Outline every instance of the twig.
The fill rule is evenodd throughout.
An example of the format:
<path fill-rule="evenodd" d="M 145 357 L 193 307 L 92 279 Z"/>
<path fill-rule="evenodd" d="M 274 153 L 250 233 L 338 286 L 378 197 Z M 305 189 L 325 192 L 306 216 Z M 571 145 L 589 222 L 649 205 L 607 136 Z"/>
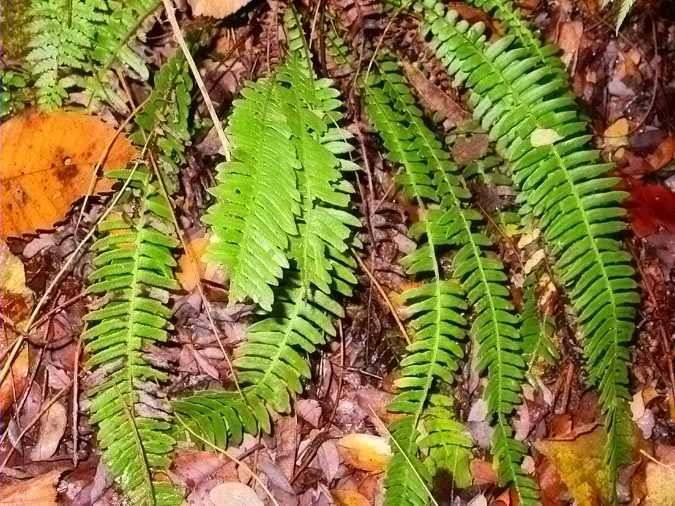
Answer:
<path fill-rule="evenodd" d="M 407 343 L 411 344 L 412 342 L 394 306 L 381 285 L 354 250 L 351 250 L 353 256 L 361 268 L 368 277 L 375 288 L 383 299 L 390 310 L 391 314 L 400 330 Z"/>
<path fill-rule="evenodd" d="M 174 37 L 184 55 L 199 89 L 201 93 L 219 139 L 224 151 L 224 157 L 227 162 L 231 157 L 230 146 L 214 107 L 205 85 L 194 60 L 188 48 L 176 18 L 174 5 L 172 4 L 172 0 L 162 0 L 166 11 L 167 17 L 172 29 Z"/>

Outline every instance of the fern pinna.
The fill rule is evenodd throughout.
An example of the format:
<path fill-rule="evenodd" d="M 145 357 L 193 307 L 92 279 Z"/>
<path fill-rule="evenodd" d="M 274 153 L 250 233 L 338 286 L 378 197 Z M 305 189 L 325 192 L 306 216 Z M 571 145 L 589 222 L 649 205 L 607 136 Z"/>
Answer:
<path fill-rule="evenodd" d="M 520 355 L 520 345 L 513 305 L 509 302 L 502 263 L 494 256 L 488 256 L 484 248 L 491 244 L 486 235 L 476 230 L 475 222 L 481 219 L 480 214 L 466 205 L 469 194 L 442 144 L 424 124 L 421 114 L 395 62 L 387 61 L 381 63 L 364 91 L 368 116 L 382 138 L 390 159 L 404 168 L 399 181 L 405 193 L 415 200 L 423 211 L 422 218 L 411 230 L 417 236 L 426 238 L 422 247 L 403 260 L 410 274 L 432 272 L 433 282 L 404 293 L 403 298 L 413 316 L 412 325 L 416 338 L 403 361 L 402 379 L 399 386 L 407 387 L 416 386 L 417 414 L 399 401 L 394 402 L 391 409 L 414 414 L 417 419 L 430 394 L 431 378 L 436 375 L 447 383 L 453 383 L 453 374 L 458 368 L 456 361 L 462 358 L 463 349 L 456 341 L 461 335 L 462 318 L 459 313 L 465 307 L 461 299 L 465 294 L 474 311 L 471 334 L 478 346 L 479 367 L 488 373 L 486 395 L 490 411 L 496 418 L 494 449 L 502 482 L 513 484 L 522 503 L 531 503 L 537 499 L 536 484 L 519 468 L 526 449 L 511 439 L 511 430 L 507 418 L 517 404 L 525 365 Z M 442 280 L 437 254 L 440 246 L 455 248 L 450 272 L 460 280 L 462 286 L 447 291 L 453 282 Z M 412 394 L 406 391 L 401 395 L 409 400 Z M 393 495 L 400 496 L 400 492 L 394 489 Z M 412 435 L 410 444 L 415 445 L 415 439 Z M 420 379 L 426 373 L 426 382 Z"/>
<path fill-rule="evenodd" d="M 86 316 L 89 325 L 84 335 L 89 368 L 105 372 L 105 378 L 87 392 L 91 396 L 90 421 L 98 426 L 98 438 L 104 459 L 116 480 L 134 504 L 180 504 L 180 497 L 167 480 L 158 480 L 156 475 L 168 467 L 175 442 L 171 433 L 173 426 L 172 408 L 165 395 L 159 391 L 158 385 L 167 380 L 167 373 L 157 368 L 146 355 L 147 346 L 167 341 L 172 311 L 167 305 L 169 292 L 178 288 L 173 270 L 176 263 L 172 254 L 178 244 L 173 229 L 171 204 L 166 193 L 165 181 L 171 181 L 175 174 L 161 174 L 162 181 L 158 180 L 149 163 L 141 162 L 132 168 L 106 174 L 122 183 L 125 200 L 98 227 L 102 235 L 93 246 L 95 271 L 90 276 L 89 293 L 101 296 L 101 305 Z M 139 143 L 147 144 L 149 150 L 165 158 L 176 157 L 171 135 L 179 130 L 168 118 L 173 118 L 178 125 L 187 125 L 190 79 L 182 56 L 175 56 L 160 70 L 153 93 L 138 118 L 137 134 Z"/>
<path fill-rule="evenodd" d="M 577 108 L 556 65 L 543 64 L 521 45 L 520 39 L 509 34 L 493 43 L 486 42 L 481 24 L 471 25 L 433 0 L 426 0 L 423 7 L 424 29 L 431 37 L 432 46 L 458 82 L 471 90 L 469 102 L 477 118 L 496 143 L 498 153 L 508 161 L 522 201 L 538 220 L 544 239 L 555 259 L 555 271 L 565 285 L 576 314 L 583 341 L 589 380 L 600 390 L 600 400 L 608 431 L 606 459 L 612 476 L 616 476 L 617 467 L 629 460 L 630 416 L 628 409 L 628 347 L 634 327 L 635 306 L 639 299 L 629 256 L 615 236 L 625 228 L 622 218 L 625 212 L 620 206 L 625 193 L 613 190 L 618 179 L 606 176 L 612 165 L 601 163 L 598 152 L 587 147 L 591 136 L 586 135 L 586 123 Z"/>
<path fill-rule="evenodd" d="M 218 168 L 218 185 L 213 191 L 216 201 L 204 220 L 211 225 L 214 235 L 209 251 L 213 259 L 223 264 L 230 275 L 230 301 L 252 299 L 267 313 L 249 327 L 246 340 L 237 349 L 233 363 L 242 395 L 222 392 L 219 399 L 222 407 L 234 402 L 244 403 L 247 413 L 253 413 L 258 429 L 270 431 L 269 413 L 290 413 L 292 399 L 301 391 L 311 372 L 305 356 L 337 333 L 332 319 L 343 317 L 343 310 L 336 297 L 350 295 L 355 280 L 353 262 L 348 251 L 354 229 L 361 224 L 349 211 L 351 186 L 343 177 L 343 171 L 354 169 L 352 163 L 339 156 L 351 152 L 350 134 L 338 126 L 341 119 L 339 94 L 329 80 L 315 77 L 303 38 L 293 12 L 289 10 L 286 17 L 289 51 L 285 62 L 272 76 L 248 85 L 235 105 L 228 128 L 233 148 L 233 158 Z M 200 392 L 174 403 L 180 415 L 189 421 L 203 416 L 203 401 L 212 393 Z M 210 439 L 194 422 L 199 437 Z"/>
<path fill-rule="evenodd" d="M 144 24 L 159 7 L 159 0 L 132 0 L 121 2 L 114 0 L 31 0 L 30 23 L 27 30 L 30 36 L 26 65 L 33 78 L 32 84 L 36 91 L 38 106 L 49 111 L 69 103 L 71 92 L 82 91 L 95 101 L 101 100 L 119 110 L 127 111 L 126 102 L 116 77 L 111 69 L 115 63 L 123 66 L 131 76 L 144 81 L 149 80 L 149 72 L 142 56 L 140 45 L 144 31 Z"/>

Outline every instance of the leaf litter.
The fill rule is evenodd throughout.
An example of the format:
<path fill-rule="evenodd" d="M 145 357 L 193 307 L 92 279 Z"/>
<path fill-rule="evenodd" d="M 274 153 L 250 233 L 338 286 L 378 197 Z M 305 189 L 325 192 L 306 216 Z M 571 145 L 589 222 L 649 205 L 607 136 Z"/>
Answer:
<path fill-rule="evenodd" d="M 630 197 L 626 205 L 634 235 L 634 256 L 641 267 L 642 283 L 652 294 L 642 310 L 645 321 L 636 337 L 632 410 L 640 435 L 650 443 L 641 455 L 642 469 L 624 478 L 624 501 L 662 506 L 675 503 L 669 486 L 675 464 L 672 394 L 661 334 L 672 347 L 673 323 L 672 279 L 675 255 L 673 158 L 675 154 L 671 91 L 666 86 L 673 67 L 665 61 L 663 46 L 673 43 L 672 21 L 667 17 L 637 15 L 629 20 L 620 38 L 603 24 L 596 1 L 550 3 L 527 0 L 533 18 L 547 38 L 560 44 L 576 90 L 593 120 L 600 146 L 615 163 Z M 391 397 L 392 374 L 401 345 L 392 314 L 369 278 L 362 274 L 357 297 L 349 307 L 342 340 L 313 362 L 313 380 L 296 407 L 296 415 L 275 421 L 276 432 L 259 440 L 250 438 L 232 452 L 287 504 L 373 505 L 381 501 L 382 471 L 391 451 L 386 435 L 378 431 L 378 421 L 389 416 L 384 408 Z M 1 149 L 2 237 L 13 237 L 0 250 L 0 301 L 3 315 L 19 329 L 2 322 L 0 353 L 14 339 L 33 302 L 32 292 L 39 296 L 82 234 L 75 231 L 71 206 L 85 195 L 110 189 L 103 183 L 90 189 L 93 168 L 115 128 L 93 119 L 80 120 L 79 132 L 101 131 L 96 136 L 75 135 L 72 145 L 57 136 L 55 125 L 74 120 L 71 113 L 51 120 L 28 114 L 11 121 L 30 121 L 46 149 L 39 160 L 23 160 L 25 154 Z M 519 435 L 537 448 L 533 462 L 546 504 L 603 504 L 598 442 L 602 428 L 595 423 L 594 403 L 587 401 L 577 375 L 583 369 L 570 335 L 564 303 L 551 294 L 545 302 L 562 330 L 561 345 L 568 361 L 536 371 L 527 401 L 521 407 Z M 206 168 L 219 149 L 205 138 L 193 148 L 189 190 L 190 211 L 180 218 L 194 232 L 191 250 L 180 262 L 183 293 L 177 296 L 176 337 L 173 350 L 156 352 L 154 360 L 178 371 L 172 389 L 179 391 L 220 384 L 232 375 L 196 290 L 203 282 L 227 353 L 241 340 L 251 308 L 227 306 L 223 273 L 214 273 L 199 259 L 204 229 L 196 218 L 205 204 Z M 70 504 L 115 504 L 119 500 L 91 442 L 92 429 L 83 416 L 73 417 L 84 401 L 77 392 L 52 403 L 25 438 L 3 437 L 0 459 L 15 442 L 21 451 L 14 452 L 1 476 L 0 501 L 18 500 L 22 504 L 56 504 L 58 490 Z M 39 331 L 45 337 L 31 341 L 13 365 L 11 378 L 0 384 L 0 409 L 5 433 L 17 435 L 59 389 L 65 388 L 78 372 L 76 358 L 81 315 L 72 299 L 81 296 L 85 271 L 74 270 L 62 287 Z M 407 226 L 416 220 L 413 209 L 392 192 L 391 178 L 366 137 L 360 155 L 369 161 L 371 181 L 360 181 L 362 215 L 371 223 L 364 239 L 364 263 L 388 295 L 401 291 L 404 276 L 398 261 L 411 247 Z M 188 489 L 190 504 L 264 504 L 268 499 L 248 470 L 214 451 L 179 450 L 170 473 Z M 207 78 L 226 108 L 246 78 L 259 75 L 274 57 L 278 20 L 266 16 L 262 39 L 242 27 L 222 32 L 217 45 L 229 62 L 225 74 L 219 74 L 220 61 L 204 62 Z M 423 57 L 405 67 L 428 108 L 446 129 L 465 121 L 467 115 L 448 83 L 435 77 L 433 60 Z M 513 504 L 508 491 L 501 490 L 488 453 L 478 447 L 470 465 L 472 485 L 454 495 L 454 505 Z M 329 1 L 348 12 L 356 38 L 368 35 L 382 14 L 371 1 Z M 460 409 L 471 422 L 479 440 L 489 439 L 475 382 L 466 381 Z M 457 144 L 455 154 L 467 164 L 485 154 L 488 137 L 480 133 Z M 248 2 L 190 1 L 194 15 L 226 16 Z M 15 213 L 16 194 L 45 210 L 45 202 L 58 200 L 58 212 L 25 217 Z M 122 137 L 103 168 L 123 165 L 134 155 Z M 533 144 L 544 146 L 557 140 L 556 131 L 534 131 Z M 0 127 L 0 147 L 18 131 L 9 121 Z M 61 188 L 62 194 L 37 195 L 32 187 Z M 22 184 L 11 199 L 7 197 L 10 177 Z M 59 177 L 70 175 L 79 184 L 63 189 Z M 653 27 L 660 45 L 657 52 L 647 36 Z M 25 166 L 38 167 L 39 180 L 25 173 Z M 59 462 L 71 460 L 76 451 L 78 464 L 65 469 Z M 357 111 L 352 111 L 355 131 L 363 131 Z M 71 432 L 75 433 L 79 448 L 73 446 Z M 495 209 L 486 196 L 485 209 Z M 160 44 L 150 50 L 166 51 Z"/>

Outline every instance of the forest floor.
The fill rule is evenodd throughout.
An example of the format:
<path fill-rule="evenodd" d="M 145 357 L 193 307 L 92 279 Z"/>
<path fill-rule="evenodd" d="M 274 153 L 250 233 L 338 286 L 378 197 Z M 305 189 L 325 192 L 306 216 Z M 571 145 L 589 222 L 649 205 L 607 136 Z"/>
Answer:
<path fill-rule="evenodd" d="M 635 461 L 620 473 L 619 500 L 626 504 L 675 505 L 675 451 L 675 291 L 675 13 L 675 3 L 641 0 L 618 34 L 597 0 L 522 0 L 522 6 L 547 39 L 559 45 L 578 97 L 591 119 L 598 148 L 613 162 L 631 198 L 626 202 L 632 229 L 627 244 L 639 273 L 642 298 L 632 350 L 631 407 L 636 429 Z M 393 374 L 405 344 L 391 305 L 407 281 L 398 260 L 412 245 L 407 233 L 413 209 L 391 192 L 391 170 L 379 157 L 358 108 L 351 103 L 349 128 L 357 133 L 357 155 L 367 168 L 357 176 L 357 205 L 367 230 L 359 265 L 359 284 L 342 320 L 336 341 L 312 359 L 312 378 L 291 415 L 277 419 L 271 436 L 247 437 L 240 447 L 229 450 L 248 465 L 242 467 L 215 451 L 180 448 L 171 467 L 171 477 L 186 488 L 192 505 L 231 504 L 230 489 L 218 486 L 238 481 L 256 487 L 247 468 L 265 482 L 280 505 L 350 505 L 379 504 L 387 455 L 386 406 L 393 395 Z M 122 502 L 98 456 L 93 428 L 88 424 L 82 390 L 92 380 L 83 366 L 80 337 L 89 300 L 84 291 L 86 271 L 80 262 L 59 276 L 69 255 L 92 225 L 101 204 L 93 202 L 79 223 L 81 203 L 52 231 L 9 238 L 0 253 L 1 324 L 0 363 L 5 360 L 14 324 L 31 311 L 24 298 L 8 295 L 18 268 L 9 251 L 25 270 L 25 293 L 37 301 L 56 278 L 57 284 L 26 337 L 29 344 L 0 390 L 0 504 L 55 504 L 55 491 L 60 505 L 118 504 Z M 545 505 L 602 505 L 602 437 L 595 392 L 584 387 L 582 355 L 559 289 L 550 281 L 539 302 L 554 319 L 560 356 L 556 364 L 534 370 L 515 421 L 516 434 L 534 448 L 525 464 L 537 477 Z M 227 382 L 231 373 L 195 285 L 200 276 L 228 353 L 243 336 L 252 307 L 227 305 L 222 275 L 212 265 L 197 265 L 186 255 L 179 264 L 182 291 L 175 296 L 175 339 L 163 358 L 173 365 L 171 393 Z M 277 30 L 264 5 L 255 5 L 223 25 L 212 45 L 196 55 L 218 113 L 225 113 L 244 82 L 264 73 L 275 52 L 273 33 Z M 512 505 L 510 495 L 499 487 L 487 448 L 490 430 L 477 372 L 469 366 L 462 374 L 459 410 L 478 445 L 470 467 L 472 486 L 454 491 L 438 483 L 439 504 Z M 213 133 L 206 134 L 188 150 L 188 169 L 183 175 L 180 223 L 196 254 L 203 249 L 205 228 L 200 219 L 206 208 L 219 146 Z M 466 114 L 457 95 L 442 78 L 429 79 L 409 65 L 408 72 L 429 109 L 449 128 Z M 339 0 L 358 34 L 382 29 L 374 2 Z M 454 144 L 455 157 L 469 162 L 485 155 L 488 139 L 481 133 L 463 136 Z M 476 188 L 481 207 L 493 211 L 514 198 L 504 187 L 486 185 Z M 169 25 L 161 25 L 152 35 L 158 61 L 172 45 Z M 499 248 L 507 260 L 518 257 L 518 247 L 505 231 Z M 372 434 L 365 448 L 361 440 L 350 452 L 340 443 L 350 434 Z M 490 20 L 459 2 L 452 2 L 468 18 Z M 394 33 L 403 49 L 408 51 L 405 27 Z M 200 23 L 184 13 L 180 23 Z M 514 288 L 515 300 L 523 294 Z"/>

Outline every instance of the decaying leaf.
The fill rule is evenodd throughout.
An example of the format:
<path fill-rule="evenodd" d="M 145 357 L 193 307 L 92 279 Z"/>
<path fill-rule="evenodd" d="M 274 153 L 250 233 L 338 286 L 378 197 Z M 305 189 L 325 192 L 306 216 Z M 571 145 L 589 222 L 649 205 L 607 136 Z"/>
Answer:
<path fill-rule="evenodd" d="M 672 486 L 675 481 L 675 447 L 669 446 L 662 446 L 657 448 L 656 456 L 657 460 L 648 462 L 646 466 L 646 485 L 647 491 L 646 506 L 671 506 L 675 504 L 675 487 Z"/>
<path fill-rule="evenodd" d="M 65 431 L 67 424 L 67 414 L 66 409 L 61 402 L 54 402 L 40 419 L 40 423 L 39 436 L 37 441 L 30 453 L 30 458 L 35 461 L 45 460 L 53 456 Z"/>
<path fill-rule="evenodd" d="M 260 499 L 252 488 L 242 483 L 234 481 L 230 481 L 219 484 L 209 492 L 209 497 L 214 505 L 223 506 L 240 506 L 244 505 L 251 506 L 264 506 L 264 502 Z"/>
<path fill-rule="evenodd" d="M 608 147 L 617 148 L 628 144 L 629 123 L 626 118 L 620 118 L 609 126 L 604 133 L 604 137 L 605 143 Z"/>
<path fill-rule="evenodd" d="M 603 504 L 609 504 L 607 494 L 609 487 L 609 479 L 606 467 L 603 463 L 604 447 L 606 439 L 606 432 L 602 426 L 597 426 L 594 430 L 577 436 L 574 440 L 545 440 L 535 443 L 536 448 L 552 462 L 569 491 L 578 506 L 599 506 Z"/>
<path fill-rule="evenodd" d="M 226 17 L 234 13 L 252 1 L 250 0 L 187 0 L 195 16 L 206 16 L 221 19 Z"/>
<path fill-rule="evenodd" d="M 0 226 L 0 237 L 15 236 L 49 228 L 64 217 L 73 203 L 88 192 L 91 184 L 93 170 L 102 154 L 115 137 L 115 129 L 95 117 L 75 112 L 58 111 L 51 113 L 29 112 L 15 117 L 0 126 Z M 135 154 L 135 150 L 126 138 L 120 135 L 109 149 L 103 169 L 120 168 L 128 164 Z M 94 189 L 95 193 L 111 188 L 108 180 L 100 179 Z"/>
<path fill-rule="evenodd" d="M 340 454 L 347 465 L 365 471 L 378 473 L 383 472 L 392 456 L 390 445 L 385 438 L 368 434 L 353 433 L 345 436 L 340 439 L 337 444 Z"/>
<path fill-rule="evenodd" d="M 57 487 L 59 478 L 64 469 L 56 469 L 28 480 L 13 483 L 0 487 L 0 505 L 25 506 L 56 506 L 59 504 L 57 498 Z"/>

